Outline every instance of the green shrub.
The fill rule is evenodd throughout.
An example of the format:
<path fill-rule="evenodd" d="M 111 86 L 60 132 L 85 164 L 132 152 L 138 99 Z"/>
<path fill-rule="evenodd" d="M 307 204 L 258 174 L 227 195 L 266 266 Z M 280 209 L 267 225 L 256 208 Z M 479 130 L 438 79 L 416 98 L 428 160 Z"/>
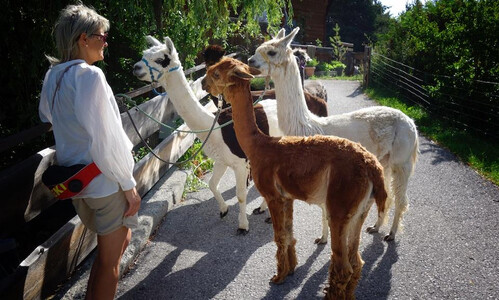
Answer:
<path fill-rule="evenodd" d="M 207 185 L 202 179 L 207 172 L 212 172 L 214 160 L 210 158 L 205 155 L 203 151 L 198 152 L 196 156 L 192 158 L 192 155 L 198 151 L 202 144 L 202 143 L 197 137 L 193 144 L 186 152 L 183 156 L 179 158 L 179 161 L 184 161 L 191 157 L 191 159 L 183 164 L 180 169 L 189 170 L 185 185 L 183 195 L 183 199 L 186 193 L 193 192 L 198 190 L 202 188 L 206 188 Z"/>
<path fill-rule="evenodd" d="M 264 90 L 265 86 L 265 78 L 263 77 L 256 77 L 258 78 L 253 78 L 250 83 L 251 89 L 252 90 Z M 272 80 L 269 82 L 270 88 L 274 88 L 274 84 Z"/>
<path fill-rule="evenodd" d="M 325 62 L 321 62 L 317 65 L 316 70 L 317 71 L 324 71 L 328 72 L 334 69 L 332 65 L 329 63 Z"/>
<path fill-rule="evenodd" d="M 308 67 L 317 67 L 317 66 L 319 63 L 319 61 L 315 58 L 313 58 L 307 62 L 306 65 Z"/>
<path fill-rule="evenodd" d="M 331 61 L 330 66 L 331 64 L 331 69 L 342 68 L 346 68 L 346 65 L 339 61 Z"/>

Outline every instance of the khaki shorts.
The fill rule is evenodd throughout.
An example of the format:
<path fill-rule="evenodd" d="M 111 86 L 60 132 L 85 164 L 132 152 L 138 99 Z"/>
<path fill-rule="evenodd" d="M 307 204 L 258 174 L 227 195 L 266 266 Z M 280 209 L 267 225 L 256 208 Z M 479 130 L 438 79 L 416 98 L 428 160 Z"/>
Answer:
<path fill-rule="evenodd" d="M 106 235 L 118 229 L 123 226 L 130 228 L 136 228 L 138 224 L 138 215 L 136 214 L 130 217 L 124 217 L 124 213 L 128 207 L 128 204 L 124 193 L 121 189 L 117 192 L 108 196 L 100 198 L 85 198 L 73 199 L 72 202 L 78 215 L 85 226 L 92 231 L 100 235 Z"/>

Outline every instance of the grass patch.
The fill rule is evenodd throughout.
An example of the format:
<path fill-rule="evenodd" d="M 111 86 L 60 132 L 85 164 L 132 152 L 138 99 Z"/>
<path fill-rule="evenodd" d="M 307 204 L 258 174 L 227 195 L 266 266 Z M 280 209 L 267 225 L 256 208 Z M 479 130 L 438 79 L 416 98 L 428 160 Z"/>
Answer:
<path fill-rule="evenodd" d="M 367 95 L 382 105 L 399 109 L 413 119 L 418 127 L 419 132 L 433 140 L 440 145 L 448 149 L 484 177 L 499 185 L 499 142 L 485 139 L 472 133 L 461 130 L 451 126 L 440 120 L 438 120 L 431 116 L 420 107 L 414 105 L 410 105 L 398 99 L 394 93 L 386 89 L 378 87 L 372 87 L 365 90 Z"/>
<path fill-rule="evenodd" d="M 210 172 L 213 168 L 213 160 L 205 155 L 203 151 L 200 151 L 197 155 L 187 162 L 181 165 L 180 168 L 186 170 L 190 170 L 186 180 L 182 198 L 184 198 L 187 193 L 197 191 L 202 188 L 209 187 L 202 179 L 206 173 Z M 197 137 L 193 144 L 184 154 L 178 161 L 183 161 L 189 158 L 201 147 L 202 143 Z"/>
<path fill-rule="evenodd" d="M 250 85 L 252 91 L 257 90 L 264 90 L 265 88 L 265 77 L 256 77 L 252 79 L 251 78 Z M 269 82 L 269 84 L 270 88 L 274 89 L 274 83 L 271 79 Z"/>
<path fill-rule="evenodd" d="M 360 74 L 355 74 L 357 75 L 349 76 L 344 76 L 346 75 L 338 76 L 316 76 L 314 75 L 307 79 L 315 80 L 316 79 L 326 79 L 339 80 L 358 81 L 362 81 L 362 75 Z"/>

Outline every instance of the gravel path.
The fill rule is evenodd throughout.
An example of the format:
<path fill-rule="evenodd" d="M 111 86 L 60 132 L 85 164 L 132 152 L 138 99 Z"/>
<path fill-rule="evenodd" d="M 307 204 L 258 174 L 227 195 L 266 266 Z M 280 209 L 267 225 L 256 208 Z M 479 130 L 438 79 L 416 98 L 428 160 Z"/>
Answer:
<path fill-rule="evenodd" d="M 450 153 L 424 137 L 420 137 L 420 157 L 409 185 L 409 209 L 404 218 L 404 229 L 393 242 L 386 243 L 382 239 L 389 229 L 388 225 L 383 226 L 379 234 L 363 233 L 360 250 L 365 263 L 356 294 L 358 299 L 499 299 L 499 188 L 481 177 Z M 230 207 L 228 216 L 220 220 L 216 202 L 208 188 L 188 194 L 186 199 L 169 211 L 154 237 L 142 252 L 132 269 L 121 280 L 117 296 L 121 299 L 318 299 L 324 296 L 322 292 L 328 276 L 330 245 L 317 246 L 313 242 L 320 234 L 321 218 L 320 209 L 295 200 L 294 229 L 297 245 L 298 265 L 294 274 L 281 285 L 268 284 L 275 271 L 275 248 L 271 225 L 263 223 L 267 215 L 250 215 L 253 209 L 259 206 L 262 199 L 253 185 L 249 189 L 247 213 L 249 217 L 250 231 L 246 236 L 236 236 L 238 207 L 235 193 L 233 173 L 229 170 L 222 180 L 221 189 Z M 358 82 L 325 80 L 330 113 L 342 113 L 375 104 L 363 94 Z M 372 210 L 364 227 L 374 223 L 376 213 Z"/>

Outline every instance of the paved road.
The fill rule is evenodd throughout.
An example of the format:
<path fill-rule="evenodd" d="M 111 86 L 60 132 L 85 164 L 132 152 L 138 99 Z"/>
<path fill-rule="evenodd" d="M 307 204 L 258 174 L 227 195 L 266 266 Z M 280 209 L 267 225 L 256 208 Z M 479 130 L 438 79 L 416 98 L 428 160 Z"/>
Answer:
<path fill-rule="evenodd" d="M 386 243 L 382 239 L 389 229 L 386 224 L 378 234 L 363 233 L 360 250 L 365 263 L 356 294 L 358 299 L 499 299 L 499 188 L 483 179 L 446 150 L 421 136 L 420 141 L 421 154 L 408 189 L 410 207 L 404 218 L 404 229 L 394 242 Z M 281 285 L 268 284 L 276 268 L 272 226 L 263 222 L 267 215 L 249 215 L 250 231 L 246 236 L 236 236 L 238 206 L 235 197 L 233 173 L 229 171 L 222 180 L 221 189 L 230 206 L 228 217 L 219 219 L 216 202 L 208 189 L 188 194 L 185 200 L 170 210 L 153 238 L 141 253 L 132 269 L 121 280 L 117 296 L 121 299 L 316 299 L 324 297 L 322 291 L 327 279 L 331 244 L 317 246 L 313 242 L 320 234 L 321 213 L 318 207 L 295 201 L 294 230 L 297 243 L 298 266 L 294 274 Z M 327 88 L 331 113 L 342 113 L 375 104 L 361 93 L 358 83 L 345 81 L 323 81 Z M 249 188 L 247 214 L 260 205 L 262 199 L 253 185 Z M 375 212 L 371 211 L 364 227 L 375 222 Z"/>

